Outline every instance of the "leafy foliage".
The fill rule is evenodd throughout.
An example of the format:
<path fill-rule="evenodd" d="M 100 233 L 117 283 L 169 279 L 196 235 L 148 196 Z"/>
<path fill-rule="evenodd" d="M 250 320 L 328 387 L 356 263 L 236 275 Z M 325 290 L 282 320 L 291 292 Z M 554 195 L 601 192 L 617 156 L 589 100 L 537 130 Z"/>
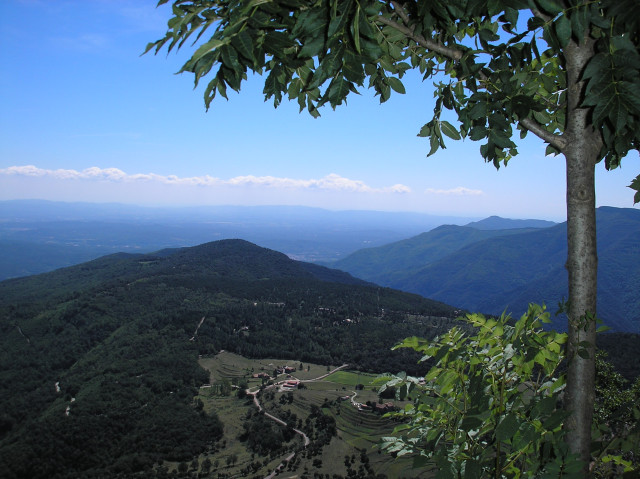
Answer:
<path fill-rule="evenodd" d="M 605 159 L 607 168 L 616 168 L 627 153 L 638 146 L 640 119 L 640 58 L 636 18 L 616 13 L 638 8 L 632 0 L 564 3 L 557 0 L 530 0 L 424 2 L 329 0 L 306 1 L 174 0 L 166 37 L 149 44 L 145 51 L 180 48 L 191 37 L 198 46 L 179 72 L 192 72 L 196 85 L 207 76 L 211 76 L 203 96 L 207 109 L 217 94 L 227 98 L 227 88 L 238 91 L 249 70 L 265 75 L 264 95 L 278 106 L 286 95 L 315 117 L 327 102 L 335 109 L 367 82 L 384 103 L 393 93 L 405 94 L 402 78 L 408 70 L 418 69 L 425 79 L 436 78 L 434 117 L 420 129 L 419 136 L 430 138 L 430 155 L 445 147 L 445 138 L 484 141 L 479 150 L 485 160 L 499 166 L 517 154 L 513 124 L 523 137 L 531 131 L 549 144 L 549 152 L 562 152 L 570 138 L 564 137 L 569 109 L 567 90 L 569 81 L 564 63 L 565 55 L 572 55 L 571 46 L 593 41 L 595 52 L 581 76 L 587 85 L 580 106 L 592 108 L 592 124 L 603 135 L 599 159 Z M 447 109 L 457 114 L 458 124 L 454 125 L 442 116 Z M 637 191 L 635 201 L 640 201 L 639 176 L 629 186 Z M 207 41 L 203 35 L 209 28 L 215 29 Z"/>
<path fill-rule="evenodd" d="M 596 360 L 596 401 L 594 419 L 594 443 L 597 448 L 597 460 L 593 475 L 598 478 L 613 477 L 634 477 L 640 469 L 640 378 L 637 378 L 631 386 L 612 366 L 607 360 L 607 354 L 603 351 L 599 351 Z"/>
<path fill-rule="evenodd" d="M 466 477 L 582 477 L 581 465 L 568 451 L 563 439 L 562 425 L 567 414 L 557 407 L 565 383 L 563 376 L 557 376 L 557 369 L 562 359 L 566 335 L 542 330 L 541 325 L 549 321 L 549 314 L 540 306 L 530 305 L 529 310 L 514 324 L 510 324 L 508 315 L 490 320 L 479 314 L 468 314 L 464 320 L 474 328 L 475 335 L 466 335 L 457 327 L 433 341 L 412 337 L 396 346 L 413 349 L 423 354 L 421 362 L 429 361 L 433 364 L 423 380 L 403 374 L 387 378 L 381 389 L 395 387 L 400 398 L 413 398 L 403 411 L 390 414 L 404 422 L 393 431 L 398 436 L 383 438 L 382 449 L 397 455 L 414 455 L 416 464 L 435 463 L 440 478 Z"/>

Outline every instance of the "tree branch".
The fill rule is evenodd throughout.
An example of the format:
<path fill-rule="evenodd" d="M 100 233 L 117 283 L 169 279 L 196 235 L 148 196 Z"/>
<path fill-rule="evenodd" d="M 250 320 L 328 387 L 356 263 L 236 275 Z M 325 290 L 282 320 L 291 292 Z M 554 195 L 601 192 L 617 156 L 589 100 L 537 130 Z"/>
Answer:
<path fill-rule="evenodd" d="M 535 135 L 553 146 L 562 152 L 567 144 L 566 138 L 562 135 L 557 135 L 546 130 L 541 124 L 530 118 L 526 118 L 519 120 L 520 124 Z"/>
<path fill-rule="evenodd" d="M 394 7 L 394 13 L 402 20 L 402 24 L 388 17 L 378 16 L 377 21 L 393 28 L 399 31 L 425 49 L 433 51 L 456 62 L 460 60 L 463 55 L 462 51 L 442 44 L 415 33 L 415 27 L 411 25 L 409 17 L 400 3 L 395 0 L 391 0 L 390 4 Z M 566 147 L 567 139 L 561 135 L 557 135 L 548 131 L 540 124 L 532 118 L 525 118 L 519 121 L 520 124 L 535 135 L 561 151 Z M 551 17 L 537 10 L 532 10 L 533 14 L 547 21 L 551 21 Z M 481 70 L 478 74 L 480 81 L 487 78 Z"/>
<path fill-rule="evenodd" d="M 550 22 L 554 18 L 552 16 L 548 15 L 537 9 L 531 9 L 532 14 L 536 17 L 541 19 L 546 22 Z"/>
<path fill-rule="evenodd" d="M 400 18 L 404 24 L 399 23 L 389 18 L 378 16 L 376 20 L 381 23 L 389 26 L 399 31 L 422 47 L 440 54 L 455 61 L 459 61 L 463 57 L 463 52 L 454 48 L 446 46 L 430 39 L 427 39 L 422 35 L 414 33 L 415 28 L 410 26 L 410 19 L 399 3 L 393 1 L 391 2 L 395 12 Z"/>

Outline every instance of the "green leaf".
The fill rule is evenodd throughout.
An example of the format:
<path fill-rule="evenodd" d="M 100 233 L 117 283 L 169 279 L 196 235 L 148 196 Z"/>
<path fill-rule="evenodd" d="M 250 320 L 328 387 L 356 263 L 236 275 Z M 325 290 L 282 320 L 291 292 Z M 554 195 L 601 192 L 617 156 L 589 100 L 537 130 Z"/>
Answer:
<path fill-rule="evenodd" d="M 358 53 L 361 53 L 359 25 L 360 6 L 358 2 L 358 4 L 352 25 L 352 33 L 354 41 L 354 45 Z"/>
<path fill-rule="evenodd" d="M 326 27 L 327 19 L 325 10 L 322 8 L 315 8 L 307 10 L 303 10 L 300 14 L 292 31 L 292 35 L 296 37 L 307 37 L 306 39 L 322 35 L 322 33 Z"/>
<path fill-rule="evenodd" d="M 299 53 L 299 57 L 304 58 L 306 57 L 311 58 L 318 55 L 322 50 L 324 46 L 324 39 L 321 37 L 317 37 L 305 42 Z"/>
<path fill-rule="evenodd" d="M 234 47 L 230 45 L 226 45 L 220 48 L 222 63 L 227 67 L 234 70 L 239 70 L 242 68 L 238 60 L 237 52 Z"/>
<path fill-rule="evenodd" d="M 488 132 L 487 128 L 483 125 L 477 125 L 479 126 L 474 126 L 471 130 L 469 136 L 470 139 L 474 141 L 478 141 L 483 139 L 486 138 Z"/>
<path fill-rule="evenodd" d="M 461 137 L 457 129 L 447 121 L 441 121 L 440 124 L 441 130 L 445 135 L 454 140 L 459 140 L 462 138 Z"/>
<path fill-rule="evenodd" d="M 464 479 L 480 479 L 482 476 L 482 468 L 479 462 L 473 459 L 468 459 L 464 464 Z"/>
<path fill-rule="evenodd" d="M 427 137 L 431 135 L 431 125 L 432 124 L 428 123 L 424 125 L 423 126 L 417 136 L 422 137 Z"/>
<path fill-rule="evenodd" d="M 547 146 L 545 152 L 545 156 L 554 155 L 554 156 L 560 154 L 561 152 L 557 148 L 550 144 L 548 145 Z"/>
<path fill-rule="evenodd" d="M 535 0 L 535 3 L 539 5 L 541 9 L 550 14 L 555 15 L 563 11 L 562 5 L 559 1 L 555 0 Z"/>
<path fill-rule="evenodd" d="M 479 119 L 487 117 L 487 101 L 477 101 L 471 108 L 469 112 L 470 118 L 476 120 L 474 119 Z"/>
<path fill-rule="evenodd" d="M 559 42 L 562 47 L 566 47 L 570 40 L 572 31 L 571 28 L 571 23 L 567 17 L 567 16 L 563 14 L 554 22 L 555 31 Z"/>
<path fill-rule="evenodd" d="M 349 82 L 340 77 L 333 80 L 330 85 L 328 91 L 328 96 L 331 106 L 334 108 L 342 103 L 348 94 L 350 90 L 349 89 Z"/>
<path fill-rule="evenodd" d="M 491 30 L 487 29 L 488 28 L 484 28 L 479 31 L 479 36 L 481 40 L 485 42 L 497 41 L 501 38 Z"/>
<path fill-rule="evenodd" d="M 430 137 L 430 146 L 431 148 L 427 156 L 428 157 L 434 154 L 438 150 L 440 145 L 437 136 L 433 133 Z"/>
<path fill-rule="evenodd" d="M 395 91 L 400 94 L 405 94 L 406 92 L 405 88 L 402 82 L 398 79 L 394 77 L 387 77 L 386 81 L 389 86 Z"/>
<path fill-rule="evenodd" d="M 202 45 L 196 50 L 191 58 L 188 63 L 194 64 L 207 53 L 229 43 L 229 38 L 222 39 L 224 40 L 214 39 L 210 40 Z"/>
<path fill-rule="evenodd" d="M 553 412 L 549 418 L 543 423 L 544 428 L 549 430 L 553 430 L 562 425 L 563 421 L 567 417 L 567 413 L 562 410 L 558 410 Z"/>
<path fill-rule="evenodd" d="M 583 359 L 589 359 L 590 357 L 589 351 L 586 349 L 578 349 L 577 354 Z"/>
<path fill-rule="evenodd" d="M 618 85 L 618 89 L 620 96 L 625 99 L 625 105 L 630 111 L 636 115 L 640 116 L 640 82 L 634 82 L 634 83 L 622 81 Z"/>
<path fill-rule="evenodd" d="M 460 428 L 464 431 L 468 431 L 478 429 L 483 425 L 483 421 L 481 418 L 474 416 L 467 416 L 461 421 Z"/>
<path fill-rule="evenodd" d="M 503 149 L 508 149 L 513 147 L 514 145 L 510 138 L 506 136 L 506 133 L 500 130 L 491 129 L 489 136 L 490 138 L 497 147 Z"/>
<path fill-rule="evenodd" d="M 586 6 L 582 6 L 577 8 L 571 15 L 571 28 L 574 35 L 576 39 L 582 45 L 584 38 L 584 34 L 589 24 L 589 10 Z"/>
<path fill-rule="evenodd" d="M 508 413 L 502 420 L 498 425 L 495 432 L 496 438 L 500 441 L 505 441 L 513 437 L 517 431 L 519 427 L 519 421 L 516 415 L 512 413 Z"/>
<path fill-rule="evenodd" d="M 237 51 L 249 61 L 254 62 L 255 60 L 255 56 L 253 52 L 253 41 L 250 35 L 246 29 L 241 31 L 231 38 L 231 42 Z"/>

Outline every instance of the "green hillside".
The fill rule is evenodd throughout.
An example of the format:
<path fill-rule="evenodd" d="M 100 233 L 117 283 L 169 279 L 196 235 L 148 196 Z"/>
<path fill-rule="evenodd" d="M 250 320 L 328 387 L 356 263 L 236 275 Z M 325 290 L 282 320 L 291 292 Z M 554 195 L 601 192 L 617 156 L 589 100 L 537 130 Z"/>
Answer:
<path fill-rule="evenodd" d="M 454 308 L 421 297 L 367 284 L 341 272 L 290 260 L 285 255 L 238 240 L 229 240 L 145 255 L 118 254 L 41 275 L 0 282 L 0 468 L 6 478 L 107 477 L 137 473 L 145 477 L 165 477 L 163 464 L 188 462 L 216 448 L 224 441 L 226 415 L 218 412 L 215 399 L 205 408 L 195 399 L 201 386 L 209 381 L 209 375 L 198 363 L 198 358 L 212 356 L 224 349 L 251 357 L 273 357 L 320 364 L 349 364 L 355 369 L 381 372 L 417 369 L 415 355 L 390 351 L 390 347 L 402 338 L 415 334 L 431 336 L 451 327 Z"/>
<path fill-rule="evenodd" d="M 361 278 L 387 286 L 416 293 L 470 310 L 499 314 L 506 309 L 516 316 L 522 313 L 529 302 L 544 302 L 552 309 L 567 295 L 566 262 L 566 222 L 549 228 L 530 230 L 484 230 L 473 233 L 469 227 L 442 227 L 408 240 L 378 248 L 356 252 L 335 265 Z M 637 240 L 640 233 L 640 210 L 603 207 L 597 210 L 598 231 L 599 280 L 598 315 L 615 331 L 640 332 L 640 257 Z M 561 329 L 565 320 L 559 319 L 554 326 Z"/>
<path fill-rule="evenodd" d="M 362 249 L 331 265 L 333 267 L 347 271 L 356 276 L 378 284 L 389 285 L 401 280 L 411 272 L 415 272 L 432 263 L 448 256 L 466 246 L 486 239 L 499 236 L 517 234 L 527 230 L 516 229 L 482 230 L 467 226 L 447 225 L 442 225 L 430 231 L 408 239 L 375 248 Z"/>
<path fill-rule="evenodd" d="M 531 219 L 509 219 L 496 216 L 492 216 L 479 221 L 468 223 L 466 226 L 482 230 L 520 229 L 527 228 L 547 228 L 555 225 L 556 223 L 550 221 Z"/>

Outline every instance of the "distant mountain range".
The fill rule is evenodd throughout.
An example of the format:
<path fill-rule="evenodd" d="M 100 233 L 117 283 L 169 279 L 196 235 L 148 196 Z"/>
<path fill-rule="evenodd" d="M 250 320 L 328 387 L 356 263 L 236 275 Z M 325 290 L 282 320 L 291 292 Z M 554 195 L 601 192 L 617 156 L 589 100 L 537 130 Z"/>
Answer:
<path fill-rule="evenodd" d="M 470 310 L 498 314 L 505 310 L 517 316 L 523 312 L 529 302 L 545 303 L 554 312 L 559 302 L 567 298 L 567 275 L 564 266 L 567 254 L 566 235 L 566 223 L 551 225 L 544 223 L 507 221 L 494 217 L 465 226 L 444 225 L 412 238 L 379 247 L 361 250 L 336 262 L 332 266 L 378 284 L 416 293 Z M 640 235 L 640 210 L 602 207 L 597 210 L 597 222 L 599 269 L 598 316 L 615 331 L 640 332 L 640 251 L 637 246 Z M 564 319 L 560 318 L 553 324 L 558 330 L 564 327 Z"/>
<path fill-rule="evenodd" d="M 295 206 L 260 206 L 252 207 L 230 206 L 155 208 L 115 204 L 66 203 L 35 200 L 17 200 L 13 201 L 0 201 L 0 280 L 36 274 L 79 263 L 117 252 L 146 253 L 164 248 L 192 246 L 216 240 L 241 238 L 284 253 L 294 259 L 317 262 L 333 261 L 364 247 L 382 245 L 426 231 L 444 223 L 464 224 L 472 218 L 443 217 L 416 213 L 399 213 L 368 211 L 337 211 Z"/>

